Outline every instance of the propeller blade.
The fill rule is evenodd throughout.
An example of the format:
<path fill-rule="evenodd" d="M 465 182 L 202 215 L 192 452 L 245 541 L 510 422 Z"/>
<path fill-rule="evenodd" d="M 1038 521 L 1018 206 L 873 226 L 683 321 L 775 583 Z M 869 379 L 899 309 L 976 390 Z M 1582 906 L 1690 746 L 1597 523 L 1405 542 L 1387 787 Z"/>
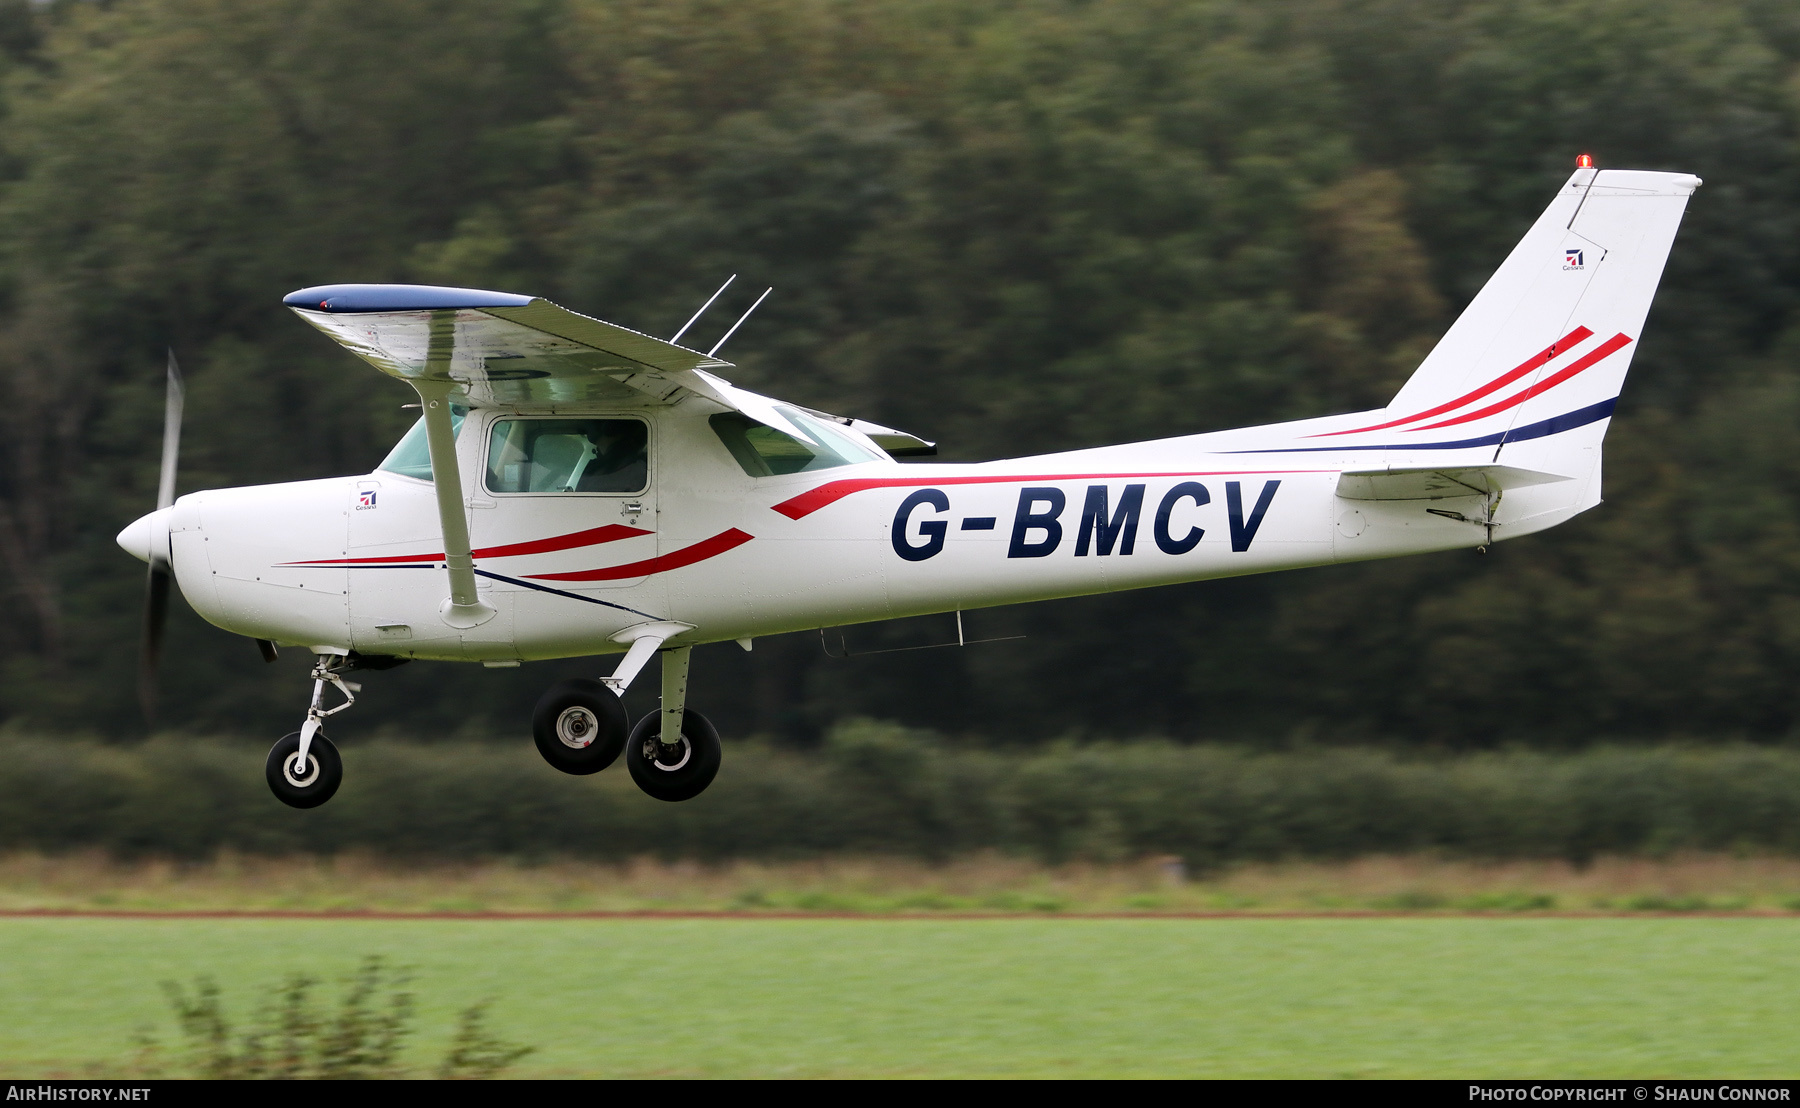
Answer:
<path fill-rule="evenodd" d="M 138 695 L 146 724 L 154 724 L 158 693 L 157 671 L 174 577 L 163 559 L 152 561 L 147 577 L 142 639 L 138 680 Z"/>
<path fill-rule="evenodd" d="M 147 725 L 153 724 L 158 696 L 157 672 L 174 578 L 166 550 L 154 549 L 150 552 L 138 677 L 139 702 Z M 174 500 L 185 392 L 177 360 L 172 349 L 168 350 L 164 432 L 157 502 L 158 510 L 169 507 Z"/>
<path fill-rule="evenodd" d="M 174 353 L 171 347 L 168 351 L 164 435 L 157 506 L 159 510 L 173 504 L 185 397 L 184 385 Z"/>

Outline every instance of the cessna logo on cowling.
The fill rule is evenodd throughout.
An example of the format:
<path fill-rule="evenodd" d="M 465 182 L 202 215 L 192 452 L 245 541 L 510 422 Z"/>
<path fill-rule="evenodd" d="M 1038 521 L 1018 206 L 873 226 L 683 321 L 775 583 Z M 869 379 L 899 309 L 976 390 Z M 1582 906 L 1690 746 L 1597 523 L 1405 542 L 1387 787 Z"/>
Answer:
<path fill-rule="evenodd" d="M 1075 534 L 1074 557 L 1134 554 L 1148 486 L 1142 482 L 1122 486 L 1115 506 L 1109 485 L 1088 485 Z M 1069 498 L 1063 489 L 1051 486 L 1021 488 L 1013 516 L 1007 558 L 1041 558 L 1057 552 L 1067 535 L 1063 521 Z M 922 488 L 905 497 L 896 512 L 891 531 L 893 550 L 904 560 L 917 562 L 932 558 L 944 550 L 952 520 L 934 517 L 951 511 L 950 497 L 939 488 Z M 1177 511 L 1211 505 L 1213 496 L 1205 484 L 1184 480 L 1161 493 L 1151 524 L 1151 536 L 1157 549 L 1172 556 L 1191 552 L 1207 533 L 1198 523 L 1178 522 Z M 1246 515 L 1241 481 L 1224 482 L 1227 521 L 1231 550 L 1239 553 L 1249 550 L 1282 481 L 1267 480 Z M 992 531 L 998 524 L 995 516 L 966 516 L 957 521 L 959 531 Z"/>

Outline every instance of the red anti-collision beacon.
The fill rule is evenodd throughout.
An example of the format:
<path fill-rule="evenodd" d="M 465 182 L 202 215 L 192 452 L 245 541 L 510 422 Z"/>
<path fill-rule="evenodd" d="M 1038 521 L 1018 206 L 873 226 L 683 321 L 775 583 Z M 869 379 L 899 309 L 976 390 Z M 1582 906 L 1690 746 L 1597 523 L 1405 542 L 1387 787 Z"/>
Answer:
<path fill-rule="evenodd" d="M 1577 168 L 1592 168 L 1594 164 L 1593 158 L 1590 154 L 1584 153 L 1577 156 Z"/>

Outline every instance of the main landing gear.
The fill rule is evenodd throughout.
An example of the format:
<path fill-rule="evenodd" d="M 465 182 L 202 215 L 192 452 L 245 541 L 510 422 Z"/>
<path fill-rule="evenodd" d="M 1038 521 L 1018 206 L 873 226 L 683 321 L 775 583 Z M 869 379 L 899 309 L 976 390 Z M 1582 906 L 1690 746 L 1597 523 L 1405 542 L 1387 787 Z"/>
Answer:
<path fill-rule="evenodd" d="M 600 680 L 578 678 L 560 682 L 545 692 L 538 702 L 532 717 L 534 741 L 543 758 L 559 771 L 575 775 L 590 775 L 604 770 L 614 762 L 625 747 L 630 728 L 629 719 L 618 695 Z"/>
<path fill-rule="evenodd" d="M 576 679 L 555 684 L 541 697 L 533 714 L 534 742 L 550 765 L 568 774 L 587 775 L 608 768 L 624 751 L 629 774 L 642 791 L 654 798 L 675 803 L 699 795 L 715 778 L 723 756 L 717 731 L 701 713 L 685 706 L 691 647 L 662 650 L 662 695 L 660 708 L 631 726 L 620 700 L 627 686 L 666 639 L 690 628 L 680 624 L 658 623 L 627 630 L 629 650 L 611 677 L 602 680 Z"/>

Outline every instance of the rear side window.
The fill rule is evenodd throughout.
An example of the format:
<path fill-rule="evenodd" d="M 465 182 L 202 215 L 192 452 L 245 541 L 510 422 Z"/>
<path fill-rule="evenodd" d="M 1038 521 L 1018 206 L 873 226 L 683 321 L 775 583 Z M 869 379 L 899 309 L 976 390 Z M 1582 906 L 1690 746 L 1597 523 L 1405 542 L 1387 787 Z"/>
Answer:
<path fill-rule="evenodd" d="M 781 407 L 780 413 L 809 437 L 801 439 L 736 412 L 714 414 L 709 421 L 713 430 L 747 474 L 759 477 L 818 470 L 888 458 L 848 435 L 788 407 Z"/>
<path fill-rule="evenodd" d="M 487 490 L 498 493 L 633 493 L 647 488 L 647 424 L 637 419 L 520 419 L 496 421 L 490 438 L 486 478 Z"/>

